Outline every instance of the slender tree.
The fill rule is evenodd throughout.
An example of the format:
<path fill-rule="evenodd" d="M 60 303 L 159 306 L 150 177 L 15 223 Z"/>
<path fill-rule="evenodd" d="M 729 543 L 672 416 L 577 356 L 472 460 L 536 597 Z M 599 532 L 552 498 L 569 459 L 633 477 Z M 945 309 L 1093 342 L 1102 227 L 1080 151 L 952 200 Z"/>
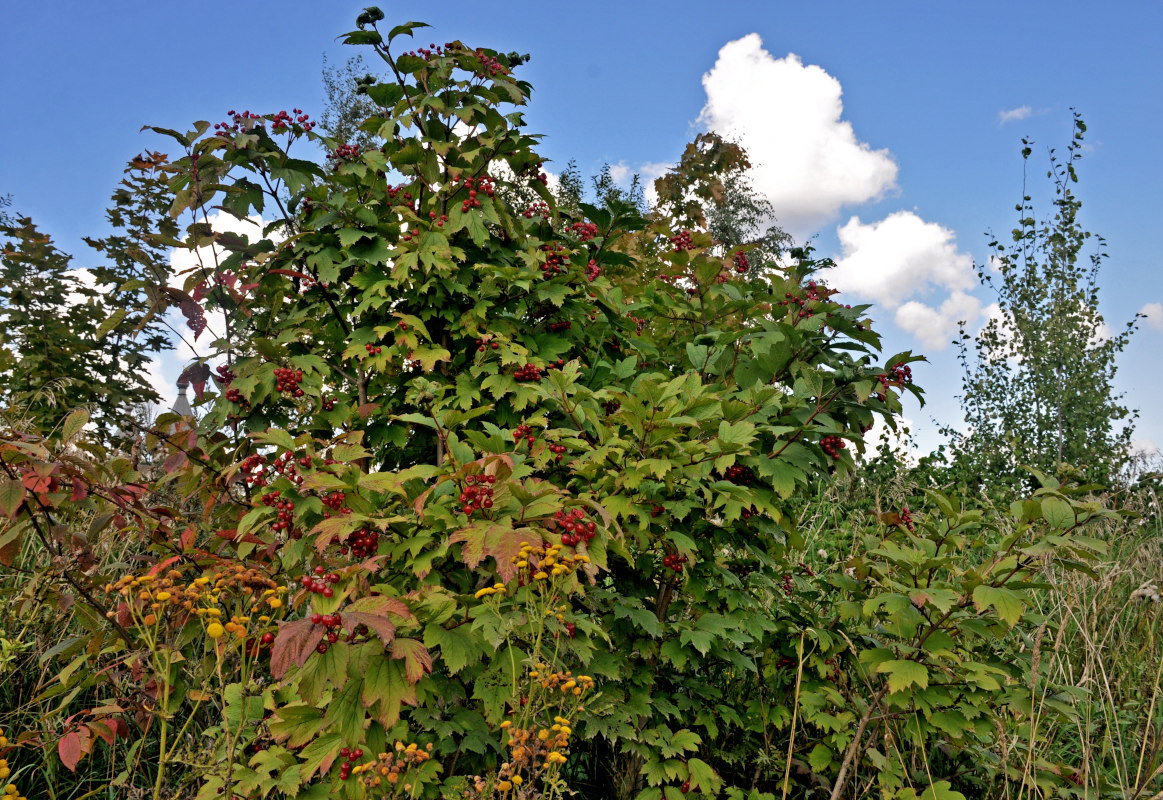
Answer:
<path fill-rule="evenodd" d="M 1113 386 L 1117 359 L 1137 327 L 1137 315 L 1117 333 L 1108 328 L 1099 309 L 1099 271 L 1108 256 L 1103 239 L 1083 229 L 1078 218 L 1081 203 L 1074 191 L 1087 126 L 1076 112 L 1071 140 L 1063 160 L 1051 149 L 1048 175 L 1054 186 L 1053 215 L 1044 222 L 1037 221 L 1031 196 L 1025 192 L 1016 209 L 1021 215 L 1008 244 L 991 240 L 992 258 L 977 269 L 981 282 L 996 293 L 998 310 L 975 337 L 962 330 L 960 356 L 964 369 L 962 400 L 971 434 L 963 441 L 964 450 L 993 471 L 1015 475 L 1023 465 L 1050 472 L 1069 466 L 1078 470 L 1085 479 L 1107 482 L 1126 459 L 1136 412 L 1127 408 Z M 1023 140 L 1022 154 L 1027 163 L 1032 153 L 1031 141 Z M 1088 244 L 1095 246 L 1088 256 L 1084 251 Z"/>

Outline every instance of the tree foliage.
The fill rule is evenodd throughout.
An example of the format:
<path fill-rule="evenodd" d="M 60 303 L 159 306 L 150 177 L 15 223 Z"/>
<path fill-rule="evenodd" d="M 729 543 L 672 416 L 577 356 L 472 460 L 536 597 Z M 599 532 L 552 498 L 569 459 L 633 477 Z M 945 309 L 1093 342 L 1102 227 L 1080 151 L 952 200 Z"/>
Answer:
<path fill-rule="evenodd" d="M 1010 244 L 992 241 L 993 256 L 977 269 L 982 283 L 996 292 L 998 313 L 990 317 L 975 339 L 962 331 L 963 403 L 971 432 L 965 447 L 993 474 L 1016 471 L 1022 464 L 1051 472 L 1068 465 L 1078 468 L 1087 479 L 1107 483 L 1127 458 L 1135 413 L 1127 408 L 1112 387 L 1119 356 L 1137 327 L 1137 317 L 1118 332 L 1109 330 L 1099 309 L 1099 272 L 1108 255 L 1102 237 L 1093 237 L 1094 249 L 1089 256 L 1083 251 L 1093 238 L 1078 222 L 1081 202 L 1075 193 L 1086 125 L 1076 113 L 1072 137 L 1063 161 L 1051 150 L 1049 175 L 1054 187 L 1054 215 L 1044 222 L 1037 221 L 1030 194 L 1016 206 L 1020 216 Z M 1031 143 L 1023 139 L 1022 155 L 1027 162 L 1032 152 Z M 973 342 L 974 358 L 970 358 L 969 341 Z"/>
<path fill-rule="evenodd" d="M 381 57 L 391 78 L 365 85 L 375 110 L 360 126 L 383 143 L 365 148 L 318 135 L 286 111 L 169 131 L 182 154 L 163 165 L 195 267 L 155 295 L 180 304 L 196 336 L 206 311 L 221 311 L 228 324 L 209 344 L 200 419 L 162 417 L 147 443 L 166 454 L 150 472 L 85 437 L 86 413 L 72 412 L 54 437 L 0 436 L 0 562 L 45 578 L 5 588 L 22 614 L 72 608 L 72 635 L 44 659 L 61 663 L 53 691 L 87 699 L 75 708 L 46 695 L 59 763 L 71 772 L 130 738 L 130 757 L 108 770 L 114 792 L 166 798 L 567 797 L 844 797 L 869 789 L 888 797 L 957 800 L 1006 774 L 990 760 L 1002 736 L 1032 723 L 1029 659 L 1003 651 L 1006 638 L 1030 634 L 1041 571 L 1048 561 L 1079 571 L 1102 546 L 1082 534 L 1111 515 L 1049 477 L 1035 498 L 990 515 L 933 492 L 926 510 L 883 509 L 851 523 L 854 541 L 842 559 L 806 553 L 798 501 L 851 470 L 873 418 L 899 415 L 901 394 L 912 393 L 909 352 L 883 359 L 866 307 L 838 304 L 808 249 L 791 249 L 784 265 L 756 271 L 740 259 L 755 243 L 732 244 L 667 213 L 645 216 L 629 202 L 557 204 L 521 114 L 532 89 L 513 74 L 516 58 L 457 42 L 399 53 L 419 22 L 380 31 L 381 11 L 367 8 L 344 40 Z M 211 224 L 211 209 L 267 222 L 251 236 L 222 233 Z M 289 156 L 289 147 L 305 138 L 327 147 L 326 166 Z M 1067 785 L 1059 765 L 1039 766 L 1031 778 L 1047 791 Z M 713 168 L 689 187 L 713 184 Z"/>

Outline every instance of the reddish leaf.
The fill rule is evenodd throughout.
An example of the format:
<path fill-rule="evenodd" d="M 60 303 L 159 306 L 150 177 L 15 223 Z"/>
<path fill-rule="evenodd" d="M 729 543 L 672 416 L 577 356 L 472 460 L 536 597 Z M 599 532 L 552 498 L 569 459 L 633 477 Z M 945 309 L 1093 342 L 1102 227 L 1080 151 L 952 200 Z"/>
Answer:
<path fill-rule="evenodd" d="M 305 273 L 296 271 L 278 268 L 268 270 L 270 274 L 276 274 L 285 275 L 302 279 L 312 280 L 311 276 Z"/>
<path fill-rule="evenodd" d="M 380 407 L 380 404 L 376 403 L 365 403 L 358 407 L 357 412 L 361 419 L 367 419 L 374 411 Z"/>
<path fill-rule="evenodd" d="M 164 460 L 162 467 L 165 474 L 171 474 L 180 469 L 188 463 L 188 458 L 185 452 L 181 451 L 177 451 Z"/>
<path fill-rule="evenodd" d="M 342 615 L 345 625 L 350 628 L 363 623 L 378 636 L 385 646 L 390 645 L 394 639 L 395 629 L 395 624 L 385 616 L 358 612 L 344 611 Z"/>
<path fill-rule="evenodd" d="M 310 532 L 316 536 L 316 549 L 321 555 L 332 541 L 355 531 L 364 524 L 363 520 L 354 519 L 349 516 L 337 516 L 321 520 Z"/>
<path fill-rule="evenodd" d="M 405 663 L 405 672 L 408 680 L 412 683 L 418 683 L 424 675 L 432 670 L 433 659 L 429 651 L 419 640 L 408 638 L 397 638 L 392 642 L 391 656 L 395 659 L 403 659 Z"/>
<path fill-rule="evenodd" d="M 129 607 L 126 603 L 121 602 L 118 607 L 116 614 L 117 622 L 124 627 L 131 627 L 134 623 L 133 616 Z"/>
<path fill-rule="evenodd" d="M 410 620 L 414 618 L 407 604 L 396 598 L 384 595 L 376 595 L 361 598 L 353 602 L 347 607 L 349 611 L 365 612 L 380 615 L 393 615 L 403 620 Z"/>
<path fill-rule="evenodd" d="M 78 478 L 74 478 L 72 485 L 72 489 L 71 502 L 79 502 L 84 500 L 88 494 L 88 487 L 82 479 Z"/>
<path fill-rule="evenodd" d="M 7 566 L 11 566 L 20 552 L 23 540 L 23 532 L 21 528 L 17 526 L 12 526 L 6 531 L 0 534 L 0 564 Z"/>
<path fill-rule="evenodd" d="M 281 624 L 272 647 L 270 659 L 271 675 L 277 679 L 282 677 L 289 669 L 292 664 L 301 668 L 324 636 L 324 626 L 315 625 L 308 619 L 300 619 L 290 622 Z"/>
<path fill-rule="evenodd" d="M 93 720 L 88 725 L 89 729 L 108 744 L 113 746 L 116 735 L 114 729 L 108 724 L 106 720 Z"/>
<path fill-rule="evenodd" d="M 508 582 L 515 577 L 517 570 L 513 559 L 519 554 L 523 541 L 537 547 L 543 543 L 541 531 L 531 528 L 514 528 L 510 525 L 481 523 L 464 528 L 453 534 L 450 541 L 462 543 L 462 557 L 468 567 L 473 570 L 486 558 L 493 558 L 496 562 L 496 571 L 503 581 Z"/>
<path fill-rule="evenodd" d="M 148 572 L 149 575 L 154 576 L 158 575 L 180 560 L 182 556 L 172 556 L 154 565 Z"/>
<path fill-rule="evenodd" d="M 192 527 L 187 527 L 179 537 L 179 543 L 183 551 L 186 551 L 190 549 L 196 539 L 196 530 Z"/>
<path fill-rule="evenodd" d="M 86 726 L 82 725 L 64 735 L 58 743 L 58 754 L 63 765 L 74 773 L 78 763 L 84 755 L 90 752 L 92 741 L 90 729 Z"/>

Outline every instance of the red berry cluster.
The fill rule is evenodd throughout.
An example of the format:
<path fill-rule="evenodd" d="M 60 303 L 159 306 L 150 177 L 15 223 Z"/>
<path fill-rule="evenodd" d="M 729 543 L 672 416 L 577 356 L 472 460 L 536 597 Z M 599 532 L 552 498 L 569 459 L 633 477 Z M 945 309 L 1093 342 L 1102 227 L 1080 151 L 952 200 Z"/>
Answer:
<path fill-rule="evenodd" d="M 462 46 L 454 42 L 446 42 L 443 46 L 439 46 L 431 42 L 428 48 L 418 48 L 415 50 L 404 53 L 404 55 L 419 58 L 426 60 L 443 57 L 446 51 L 450 52 L 462 49 Z"/>
<path fill-rule="evenodd" d="M 545 201 L 537 201 L 520 213 L 529 220 L 535 216 L 539 216 L 544 220 L 548 220 L 551 215 L 550 207 Z"/>
<path fill-rule="evenodd" d="M 555 454 L 555 460 L 559 462 L 563 460 L 563 456 L 567 449 L 566 446 L 558 444 L 551 444 L 548 449 Z"/>
<path fill-rule="evenodd" d="M 299 458 L 297 462 L 293 453 L 289 451 L 285 451 L 282 455 L 276 458 L 272 463 L 272 467 L 275 473 L 285 476 L 290 481 L 296 485 L 302 485 L 304 478 L 299 472 L 299 466 L 308 467 L 312 464 L 310 458 L 306 456 Z"/>
<path fill-rule="evenodd" d="M 221 122 L 214 125 L 214 130 L 220 134 L 237 133 L 250 130 L 256 127 L 265 127 L 265 121 L 261 115 L 248 111 L 238 112 L 231 110 L 226 113 L 231 121 Z M 273 115 L 272 122 L 272 131 L 279 132 L 290 130 L 296 124 L 302 126 L 304 131 L 311 131 L 317 124 L 309 121 L 309 116 L 300 109 L 294 108 L 290 114 L 285 110 L 281 110 Z"/>
<path fill-rule="evenodd" d="M 533 364 L 527 364 L 517 369 L 514 373 L 514 379 L 520 382 L 536 382 L 541 380 L 543 369 Z"/>
<path fill-rule="evenodd" d="M 289 368 L 274 368 L 274 374 L 276 381 L 276 390 L 285 395 L 296 397 L 302 397 L 304 393 L 299 386 L 303 377 L 303 372 L 301 369 Z"/>
<path fill-rule="evenodd" d="M 890 368 L 889 374 L 881 373 L 877 378 L 887 390 L 888 386 L 902 387 L 907 383 L 912 383 L 912 372 L 910 366 L 903 364 L 899 364 Z"/>
<path fill-rule="evenodd" d="M 594 259 L 590 259 L 586 267 L 587 279 L 592 282 L 601 275 L 602 271 Z"/>
<path fill-rule="evenodd" d="M 733 261 L 735 272 L 739 274 L 746 274 L 750 269 L 749 261 L 745 252 L 739 251 L 734 254 Z"/>
<path fill-rule="evenodd" d="M 328 154 L 328 158 L 337 162 L 351 160 L 357 158 L 360 154 L 360 149 L 357 145 L 349 144 L 340 144 L 332 152 Z"/>
<path fill-rule="evenodd" d="M 414 211 L 416 211 L 412 193 L 405 190 L 409 184 L 402 183 L 397 186 L 388 186 L 387 188 L 389 199 L 393 200 L 402 193 L 402 200 Z"/>
<path fill-rule="evenodd" d="M 365 351 L 370 355 L 379 355 L 382 351 L 382 347 L 367 343 L 365 346 Z"/>
<path fill-rule="evenodd" d="M 521 440 L 525 440 L 528 444 L 532 445 L 535 440 L 532 427 L 527 424 L 520 424 L 514 431 L 513 437 L 515 442 L 519 444 Z"/>
<path fill-rule="evenodd" d="M 309 592 L 320 594 L 326 598 L 331 598 L 335 592 L 331 586 L 339 581 L 339 575 L 335 573 L 329 573 L 321 566 L 315 566 L 313 575 L 305 575 L 301 580 L 301 585 Z M 312 616 L 312 624 L 324 624 L 328 627 L 337 627 L 339 623 L 339 615 L 321 615 L 317 614 Z M 334 619 L 334 625 L 323 622 L 323 618 Z"/>
<path fill-rule="evenodd" d="M 289 533 L 293 526 L 293 514 L 295 507 L 293 500 L 282 500 L 279 491 L 273 491 L 263 496 L 262 501 L 265 506 L 277 508 L 277 521 L 271 525 L 272 529 L 277 532 L 285 530 Z"/>
<path fill-rule="evenodd" d="M 367 558 L 376 553 L 378 549 L 379 535 L 377 531 L 370 529 L 360 529 L 348 535 L 344 542 L 339 548 L 339 552 L 343 555 L 350 555 L 355 558 Z"/>
<path fill-rule="evenodd" d="M 747 486 L 751 484 L 755 479 L 754 473 L 750 467 L 745 465 L 732 465 L 725 470 L 724 477 L 729 481 L 738 485 Z"/>
<path fill-rule="evenodd" d="M 635 323 L 636 333 L 642 333 L 646 323 L 645 319 L 636 317 L 633 313 L 629 312 L 626 314 L 630 320 Z"/>
<path fill-rule="evenodd" d="M 675 572 L 682 572 L 685 564 L 689 561 L 688 556 L 675 553 L 671 553 L 664 557 L 663 562 L 664 567 L 668 568 Z"/>
<path fill-rule="evenodd" d="M 340 749 L 339 754 L 340 758 L 344 759 L 340 765 L 340 772 L 339 776 L 341 780 L 345 780 L 349 779 L 353 767 L 363 756 L 363 750 L 360 748 L 350 749 L 345 747 Z"/>
<path fill-rule="evenodd" d="M 464 514 L 470 515 L 478 510 L 491 508 L 493 504 L 493 490 L 492 485 L 496 480 L 495 475 L 484 475 L 478 476 L 470 475 L 465 478 L 465 488 L 459 496 L 460 502 L 464 504 L 462 510 Z"/>
<path fill-rule="evenodd" d="M 478 48 L 475 54 L 481 61 L 481 68 L 475 73 L 480 77 L 493 77 L 500 75 L 508 74 L 509 70 L 497 59 L 486 54 L 483 49 Z"/>
<path fill-rule="evenodd" d="M 477 339 L 477 352 L 485 352 L 486 347 L 496 350 L 499 349 L 499 343 L 495 341 L 490 342 L 483 339 Z"/>
<path fill-rule="evenodd" d="M 820 441 L 820 445 L 826 454 L 830 456 L 834 459 L 840 459 L 840 451 L 846 449 L 846 441 L 840 437 L 835 435 L 826 435 Z"/>
<path fill-rule="evenodd" d="M 660 516 L 665 512 L 665 507 L 658 505 L 652 505 L 651 512 L 651 517 L 656 518 Z"/>
<path fill-rule="evenodd" d="M 347 511 L 343 507 L 346 497 L 345 493 L 340 491 L 336 491 L 323 495 L 322 499 L 323 504 L 334 511 L 339 512 Z M 332 512 L 324 512 L 324 517 L 330 517 Z"/>
<path fill-rule="evenodd" d="M 588 545 L 596 535 L 596 524 L 591 520 L 587 520 L 584 510 L 575 507 L 571 510 L 560 510 L 555 512 L 554 519 L 565 531 L 561 538 L 562 546 L 576 546 L 583 541 Z"/>
<path fill-rule="evenodd" d="M 323 411 L 329 411 L 333 410 L 336 404 L 337 400 L 334 396 L 324 395 L 321 400 L 321 407 Z"/>
<path fill-rule="evenodd" d="M 296 108 L 292 110 L 292 114 L 288 114 L 285 110 L 281 110 L 275 114 L 272 123 L 272 131 L 279 132 L 286 130 L 296 123 L 302 125 L 305 131 L 309 131 L 315 127 L 315 123 L 309 122 L 309 115 L 305 114 L 301 109 Z"/>
<path fill-rule="evenodd" d="M 243 459 L 239 466 L 239 472 L 247 484 L 252 486 L 265 482 L 264 474 L 266 469 L 266 457 L 260 454 L 253 454 Z"/>
<path fill-rule="evenodd" d="M 218 366 L 216 369 L 216 375 L 217 379 L 226 386 L 229 386 L 236 376 L 233 372 L 227 365 L 223 364 Z"/>
<path fill-rule="evenodd" d="M 793 592 L 794 587 L 793 582 L 793 577 L 789 574 L 785 574 L 783 577 L 783 589 L 786 595 L 790 596 Z"/>
<path fill-rule="evenodd" d="M 541 250 L 546 253 L 546 261 L 540 268 L 543 274 L 543 277 L 547 279 L 557 274 L 565 273 L 567 266 L 568 258 L 563 245 L 551 243 L 542 245 Z"/>
<path fill-rule="evenodd" d="M 559 332 L 570 329 L 573 326 L 571 321 L 566 320 L 564 321 L 557 321 L 549 324 L 548 329 L 552 332 Z"/>
<path fill-rule="evenodd" d="M 441 214 L 438 216 L 436 211 L 434 210 L 429 212 L 429 216 L 430 220 L 435 221 L 436 227 L 442 228 L 445 222 L 447 222 L 448 218 L 446 214 Z M 410 237 L 415 235 L 419 232 L 414 232 L 407 235 Z"/>
<path fill-rule="evenodd" d="M 743 520 L 747 520 L 759 513 L 758 509 L 754 506 L 741 510 L 741 517 Z"/>
<path fill-rule="evenodd" d="M 572 233 L 576 235 L 581 242 L 586 242 L 596 237 L 598 233 L 598 227 L 595 223 L 589 222 L 576 222 L 569 226 L 568 230 Z"/>
<path fill-rule="evenodd" d="M 248 404 L 246 400 L 239 389 L 235 388 L 229 388 L 225 391 L 224 396 L 227 401 L 242 405 Z"/>
<path fill-rule="evenodd" d="M 694 249 L 694 244 L 690 232 L 684 229 L 674 236 L 670 237 L 670 241 L 674 252 L 680 252 Z"/>
<path fill-rule="evenodd" d="M 909 509 L 906 505 L 902 509 L 899 515 L 902 523 L 910 533 L 914 531 L 914 522 Z"/>
<path fill-rule="evenodd" d="M 469 194 L 462 202 L 461 211 L 466 212 L 471 208 L 479 208 L 481 204 L 478 198 L 478 190 L 489 197 L 493 197 L 495 190 L 495 182 L 489 175 L 482 175 L 477 178 L 467 177 L 463 179 L 463 183 Z M 454 187 L 458 181 L 454 178 L 451 182 Z"/>

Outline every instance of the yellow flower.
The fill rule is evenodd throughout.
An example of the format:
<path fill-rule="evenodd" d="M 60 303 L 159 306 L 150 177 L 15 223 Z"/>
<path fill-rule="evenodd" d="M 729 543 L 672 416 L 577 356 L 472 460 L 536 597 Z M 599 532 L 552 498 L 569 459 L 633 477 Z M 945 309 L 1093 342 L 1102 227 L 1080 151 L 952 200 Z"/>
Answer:
<path fill-rule="evenodd" d="M 206 633 L 212 639 L 219 639 L 225 632 L 224 626 L 217 622 L 213 622 L 207 626 Z"/>
<path fill-rule="evenodd" d="M 538 571 L 533 576 L 535 580 L 544 580 L 548 578 L 548 574 L 543 571 Z"/>
<path fill-rule="evenodd" d="M 166 591 L 161 591 L 156 595 L 156 599 L 161 602 L 169 600 L 172 596 L 170 592 Z"/>
<path fill-rule="evenodd" d="M 282 600 L 276 597 L 271 597 L 268 601 L 269 606 L 274 609 L 278 609 L 283 605 Z"/>

